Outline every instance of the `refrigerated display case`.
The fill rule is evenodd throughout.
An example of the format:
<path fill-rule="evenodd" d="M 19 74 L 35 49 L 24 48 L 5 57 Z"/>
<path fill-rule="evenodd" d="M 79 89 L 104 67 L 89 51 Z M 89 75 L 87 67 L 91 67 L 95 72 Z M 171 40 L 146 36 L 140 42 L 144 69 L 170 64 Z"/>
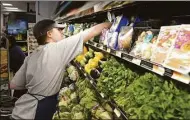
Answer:
<path fill-rule="evenodd" d="M 127 23 L 120 28 L 117 35 L 113 36 L 113 29 L 103 30 L 101 35 L 85 43 L 88 51 L 76 57 L 71 63 L 75 67 L 75 71 L 79 71 L 78 77 L 83 77 L 83 80 L 88 82 L 91 86 L 89 89 L 97 93 L 97 97 L 102 100 L 98 102 L 100 104 L 104 103 L 101 101 L 106 100 L 111 107 L 114 115 L 117 118 L 106 118 L 109 119 L 189 119 L 190 108 L 190 93 L 189 85 L 190 83 L 190 72 L 188 68 L 189 64 L 189 51 L 190 53 L 188 38 L 188 26 L 190 18 L 187 9 L 190 4 L 190 2 L 145 2 L 137 1 L 125 3 L 126 2 L 113 2 L 101 4 L 101 2 L 96 5 L 89 8 L 89 12 L 85 11 L 71 16 L 62 16 L 57 14 L 58 17 L 54 19 L 60 23 L 66 24 L 69 26 L 74 26 L 72 33 L 75 34 L 88 28 L 96 24 L 106 21 L 117 22 L 116 18 L 122 15 L 126 17 Z M 63 117 L 71 119 L 75 119 L 72 114 L 63 112 L 69 112 L 62 109 L 61 111 L 57 112 L 55 116 L 59 119 L 59 112 L 63 113 Z M 68 73 L 72 78 L 76 78 L 75 72 Z M 179 29 L 186 24 L 187 29 Z M 69 30 L 65 29 L 65 33 L 69 36 Z M 90 116 L 91 119 L 98 119 L 100 118 Z M 110 46 L 110 42 L 114 43 L 114 46 Z M 102 7 L 98 10 L 96 10 L 98 6 Z M 75 82 L 75 83 L 79 82 L 78 78 Z M 91 10 L 94 6 L 95 11 Z M 77 87 L 80 89 L 82 85 Z M 172 8 L 180 8 L 181 9 L 174 9 Z M 177 51 L 178 56 L 175 56 Z M 81 104 L 79 101 L 77 105 Z M 175 27 L 178 26 L 179 30 Z M 122 38 L 124 35 L 126 38 Z M 126 47 L 128 49 L 122 49 Z M 94 113 L 91 110 L 90 113 Z"/>

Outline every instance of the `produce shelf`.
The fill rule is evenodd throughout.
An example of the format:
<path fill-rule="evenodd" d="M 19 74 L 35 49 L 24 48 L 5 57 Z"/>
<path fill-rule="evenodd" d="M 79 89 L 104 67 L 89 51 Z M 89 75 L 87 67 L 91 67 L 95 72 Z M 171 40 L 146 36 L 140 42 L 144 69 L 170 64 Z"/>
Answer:
<path fill-rule="evenodd" d="M 78 15 L 81 13 L 72 16 L 64 17 L 59 17 L 55 19 L 56 21 L 61 22 L 65 22 L 69 23 L 70 22 L 74 22 L 84 20 L 82 21 L 86 20 L 89 21 L 89 19 L 93 19 L 99 16 L 99 15 L 103 15 L 108 13 L 106 12 L 111 12 L 120 11 L 120 10 L 128 7 L 132 7 L 143 3 L 143 2 L 138 1 L 135 1 L 131 2 L 127 4 L 118 6 L 118 7 L 113 8 L 100 11 L 92 13 L 93 14 L 81 15 L 82 16 Z"/>
<path fill-rule="evenodd" d="M 106 100 L 107 98 L 106 99 L 105 94 L 101 92 L 101 94 L 97 89 L 95 79 L 94 79 L 86 73 L 85 72 L 83 68 L 78 64 L 75 62 L 73 62 L 74 66 L 78 67 L 76 68 L 78 69 L 82 72 L 84 76 L 88 79 L 96 92 L 97 92 L 100 97 Z M 122 117 L 122 118 L 127 120 L 128 119 L 125 112 L 119 107 L 118 106 L 114 100 L 110 100 L 112 101 L 109 101 L 110 106 L 115 109 L 113 109 L 114 112 L 118 118 L 121 117 Z"/>
<path fill-rule="evenodd" d="M 67 22 L 65 23 L 85 22 L 96 21 L 102 19 L 100 20 L 105 20 L 108 11 L 109 12 L 114 13 L 119 14 L 117 13 L 127 14 L 127 15 L 131 13 L 131 9 L 134 13 L 135 14 L 137 14 L 141 15 L 146 18 L 148 17 L 149 18 L 150 16 L 154 18 L 160 18 L 158 17 L 165 18 L 165 17 L 172 18 L 185 18 L 189 17 L 189 11 L 185 10 L 189 7 L 190 4 L 187 2 L 169 2 L 157 1 L 153 2 L 147 1 L 133 1 L 127 4 L 123 5 L 122 5 L 112 8 L 100 11 L 87 14 L 83 15 L 81 15 L 81 12 L 77 14 L 69 16 L 64 16 L 54 17 L 54 20 L 60 23 L 62 23 Z M 174 9 L 179 6 L 182 6 L 183 9 L 177 10 L 179 9 Z M 159 9 L 160 6 L 162 6 L 162 9 Z M 164 12 L 166 14 L 161 14 Z M 170 8 L 172 9 L 167 9 Z M 60 14 L 56 15 L 57 16 Z M 60 11 L 61 13 L 61 10 Z"/>
<path fill-rule="evenodd" d="M 102 44 L 97 43 L 90 41 L 85 44 L 92 47 L 93 47 L 105 52 L 122 59 L 129 62 L 137 65 L 153 72 L 158 74 L 162 76 L 167 76 L 173 79 L 181 82 L 186 84 L 190 84 L 190 76 L 189 74 L 185 74 L 179 73 L 163 66 L 161 65 L 147 60 L 133 56 L 123 51 L 114 50 L 107 47 Z"/>

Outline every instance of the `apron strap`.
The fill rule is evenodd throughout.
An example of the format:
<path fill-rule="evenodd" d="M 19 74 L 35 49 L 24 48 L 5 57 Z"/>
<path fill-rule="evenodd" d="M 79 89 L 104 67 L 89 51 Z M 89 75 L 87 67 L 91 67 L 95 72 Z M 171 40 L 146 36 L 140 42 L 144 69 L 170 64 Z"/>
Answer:
<path fill-rule="evenodd" d="M 32 94 L 28 92 L 25 94 L 28 94 L 35 98 L 35 99 L 39 101 L 39 99 L 35 96 L 41 96 L 45 98 L 49 96 L 47 96 L 36 94 Z"/>

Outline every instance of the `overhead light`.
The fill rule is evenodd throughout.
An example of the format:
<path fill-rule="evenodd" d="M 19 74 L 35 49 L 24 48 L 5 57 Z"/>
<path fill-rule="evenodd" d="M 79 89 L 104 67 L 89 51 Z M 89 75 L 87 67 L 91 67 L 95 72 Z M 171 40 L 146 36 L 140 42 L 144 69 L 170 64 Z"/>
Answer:
<path fill-rule="evenodd" d="M 13 10 L 17 10 L 19 8 L 13 7 L 3 7 L 6 9 Z"/>
<path fill-rule="evenodd" d="M 15 9 L 5 9 L 2 11 L 9 12 L 24 12 L 21 10 L 17 9 L 13 10 Z"/>
<path fill-rule="evenodd" d="M 6 3 L 2 3 L 3 6 L 12 6 L 12 4 Z"/>

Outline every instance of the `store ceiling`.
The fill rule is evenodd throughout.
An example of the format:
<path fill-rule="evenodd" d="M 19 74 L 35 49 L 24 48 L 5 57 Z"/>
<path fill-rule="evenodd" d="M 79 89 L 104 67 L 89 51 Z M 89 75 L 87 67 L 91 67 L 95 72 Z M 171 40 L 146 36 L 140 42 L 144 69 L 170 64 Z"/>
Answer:
<path fill-rule="evenodd" d="M 29 3 L 29 5 L 30 9 L 35 10 L 35 1 L 2 1 L 2 8 L 1 6 L 2 12 L 27 12 L 27 3 Z"/>

